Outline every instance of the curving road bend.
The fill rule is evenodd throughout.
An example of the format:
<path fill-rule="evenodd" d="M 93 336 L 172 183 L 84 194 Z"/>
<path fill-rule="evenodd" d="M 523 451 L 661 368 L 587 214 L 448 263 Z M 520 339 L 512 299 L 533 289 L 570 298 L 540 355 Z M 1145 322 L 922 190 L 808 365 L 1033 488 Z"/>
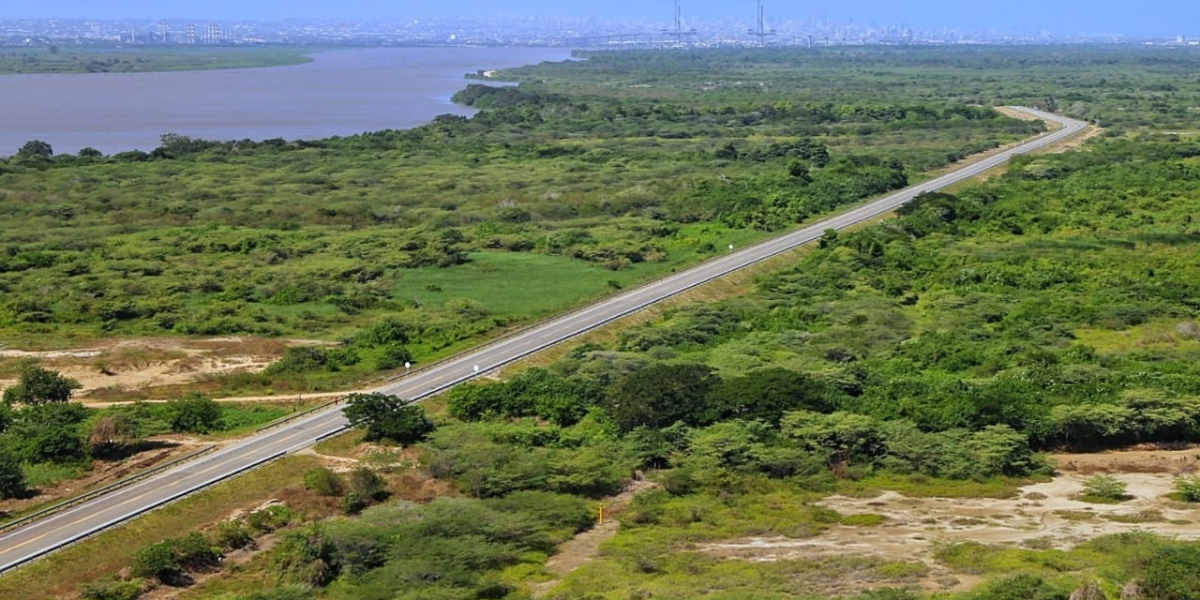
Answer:
<path fill-rule="evenodd" d="M 1005 163 L 1013 157 L 1048 146 L 1082 132 L 1088 124 L 1038 110 L 1016 107 L 1021 111 L 1063 127 L 964 167 L 796 231 L 729 254 L 555 318 L 414 373 L 377 390 L 416 401 L 639 310 L 684 291 L 817 239 L 825 229 L 842 229 L 893 210 L 919 194 L 934 191 L 975 176 Z M 312 446 L 318 439 L 344 429 L 347 424 L 340 407 L 334 407 L 229 446 L 215 453 L 27 525 L 0 537 L 0 574 L 146 512 L 286 454 Z"/>

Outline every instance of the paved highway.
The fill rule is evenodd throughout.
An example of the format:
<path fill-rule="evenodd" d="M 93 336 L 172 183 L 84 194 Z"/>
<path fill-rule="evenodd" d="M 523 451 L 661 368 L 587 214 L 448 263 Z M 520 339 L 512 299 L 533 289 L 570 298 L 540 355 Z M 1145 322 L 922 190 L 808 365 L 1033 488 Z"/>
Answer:
<path fill-rule="evenodd" d="M 824 229 L 842 229 L 895 209 L 918 194 L 941 189 L 1000 165 L 1017 155 L 1029 152 L 1082 132 L 1087 124 L 1039 111 L 1021 108 L 1043 120 L 1062 124 L 1062 128 L 954 171 L 805 228 L 729 254 L 561 316 L 414 373 L 377 390 L 415 401 L 639 310 L 664 299 L 819 238 Z M 344 429 L 347 422 L 338 406 L 255 436 L 197 460 L 35 522 L 0 537 L 0 574 L 66 545 L 278 457 L 313 445 L 319 438 Z"/>

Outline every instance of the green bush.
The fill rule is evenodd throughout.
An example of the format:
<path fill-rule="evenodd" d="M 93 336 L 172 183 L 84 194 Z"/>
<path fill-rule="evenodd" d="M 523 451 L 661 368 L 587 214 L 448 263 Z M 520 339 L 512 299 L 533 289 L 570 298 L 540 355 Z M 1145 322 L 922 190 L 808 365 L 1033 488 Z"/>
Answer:
<path fill-rule="evenodd" d="M 304 477 L 304 482 L 305 488 L 314 493 L 322 496 L 331 497 L 342 496 L 345 492 L 345 483 L 341 476 L 326 467 L 316 467 L 305 472 Z"/>
<path fill-rule="evenodd" d="M 82 465 L 90 459 L 90 453 L 81 426 L 89 415 L 89 411 L 78 403 L 49 403 L 27 406 L 15 412 L 15 419 L 5 435 L 11 448 L 24 462 L 29 464 L 50 463 L 57 465 Z"/>
<path fill-rule="evenodd" d="M 1090 478 L 1083 483 L 1081 497 L 1086 500 L 1096 502 L 1119 502 L 1129 499 L 1127 492 L 1128 484 L 1110 475 L 1099 474 Z"/>
<path fill-rule="evenodd" d="M 1200 600 L 1200 546 L 1193 545 L 1183 546 L 1172 545 L 1158 549 L 1143 561 L 1145 571 L 1139 581 L 1141 596 L 1144 600 Z"/>
<path fill-rule="evenodd" d="M 1071 592 L 1057 589 L 1049 584 L 1042 578 L 1034 575 L 1019 574 L 1002 578 L 986 585 L 983 589 L 974 595 L 975 600 L 1066 600 Z"/>
<path fill-rule="evenodd" d="M 221 553 L 201 534 L 194 532 L 179 538 L 166 540 L 149 545 L 135 554 L 132 572 L 138 577 L 152 577 L 169 584 L 178 581 L 185 571 L 199 572 L 215 568 L 221 559 Z"/>
<path fill-rule="evenodd" d="M 352 427 L 366 429 L 366 439 L 370 441 L 387 439 L 406 446 L 414 444 L 423 440 L 436 429 L 435 424 L 426 415 L 422 406 L 408 403 L 400 398 L 379 393 L 352 394 L 347 398 L 345 413 Z"/>
<path fill-rule="evenodd" d="M 172 540 L 165 540 L 150 545 L 135 553 L 132 571 L 135 576 L 154 578 L 165 583 L 169 583 L 178 579 L 182 575 L 183 571 Z"/>
<path fill-rule="evenodd" d="M 387 496 L 386 483 L 374 470 L 364 467 L 359 467 L 349 473 L 346 483 L 346 488 L 349 492 L 358 494 L 371 501 L 381 500 Z"/>
<path fill-rule="evenodd" d="M 327 584 L 338 575 L 332 557 L 334 550 L 333 544 L 319 529 L 311 528 L 287 532 L 272 554 L 272 562 L 283 580 L 310 586 L 322 586 Z"/>
<path fill-rule="evenodd" d="M 21 370 L 17 384 L 6 388 L 3 393 L 3 401 L 8 404 L 38 405 L 52 403 L 64 403 L 68 401 L 74 391 L 82 387 L 78 381 L 62 376 L 58 371 L 50 371 L 34 365 L 28 365 Z"/>
<path fill-rule="evenodd" d="M 225 550 L 234 550 L 246 547 L 254 541 L 253 533 L 247 523 L 240 519 L 230 519 L 218 523 L 213 539 L 214 543 L 219 547 Z"/>
<path fill-rule="evenodd" d="M 113 576 L 98 581 L 86 584 L 80 585 L 80 596 L 85 600 L 136 600 L 142 593 L 142 580 L 122 581 Z"/>
<path fill-rule="evenodd" d="M 1176 478 L 1173 483 L 1173 487 L 1176 493 L 1182 501 L 1186 502 L 1195 503 L 1200 502 L 1200 476 L 1193 475 L 1191 476 L 1183 476 Z"/>
<path fill-rule="evenodd" d="M 184 570 L 196 572 L 208 570 L 217 566 L 222 556 L 219 550 L 202 535 L 195 531 L 173 541 L 173 547 L 178 559 L 179 564 Z"/>
<path fill-rule="evenodd" d="M 381 371 L 396 369 L 413 360 L 413 356 L 410 350 L 405 346 L 398 344 L 391 344 L 384 347 L 376 361 L 375 368 Z"/>
<path fill-rule="evenodd" d="M 269 533 L 285 526 L 291 521 L 293 516 L 291 511 L 285 506 L 281 504 L 272 504 L 266 508 L 254 511 L 250 513 L 246 516 L 246 522 L 252 529 L 260 533 Z"/>
<path fill-rule="evenodd" d="M 0 500 L 20 497 L 26 493 L 26 483 L 24 471 L 18 457 L 4 445 L 0 445 Z"/>
<path fill-rule="evenodd" d="M 173 431 L 180 433 L 208 433 L 215 429 L 222 415 L 223 410 L 219 403 L 196 392 L 191 392 L 181 398 L 167 403 L 170 414 L 170 426 Z"/>

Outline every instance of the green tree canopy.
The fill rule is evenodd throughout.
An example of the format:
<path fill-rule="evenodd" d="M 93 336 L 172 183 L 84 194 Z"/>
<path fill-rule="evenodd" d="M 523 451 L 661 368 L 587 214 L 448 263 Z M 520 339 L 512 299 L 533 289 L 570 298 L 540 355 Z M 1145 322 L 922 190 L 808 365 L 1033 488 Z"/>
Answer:
<path fill-rule="evenodd" d="M 49 160 L 53 155 L 53 150 L 49 143 L 39 140 L 29 140 L 17 151 L 16 158 L 20 161 L 42 161 Z"/>
<path fill-rule="evenodd" d="M 6 435 L 11 436 L 13 442 L 11 447 L 25 462 L 38 463 L 75 464 L 88 460 L 89 452 L 80 428 L 88 413 L 84 407 L 75 403 L 56 403 L 28 406 L 16 412 L 16 418 Z"/>
<path fill-rule="evenodd" d="M 399 397 L 378 393 L 354 394 L 348 397 L 345 413 L 352 427 L 366 429 L 366 440 L 376 440 L 387 439 L 407 446 L 421 441 L 437 427 L 426 415 L 422 407 L 410 404 Z"/>
<path fill-rule="evenodd" d="M 0 445 L 0 500 L 19 497 L 26 492 L 26 484 L 23 470 L 18 456 L 6 447 Z"/>
<path fill-rule="evenodd" d="M 709 400 L 710 392 L 722 381 L 712 368 L 699 364 L 653 364 L 618 381 L 611 389 L 607 402 L 607 410 L 614 423 L 625 433 L 640 427 L 661 428 L 681 421 L 690 425 L 706 425 L 715 421 L 719 416 Z"/>
<path fill-rule="evenodd" d="M 771 423 L 777 423 L 784 413 L 793 410 L 810 410 L 818 412 L 830 412 L 834 407 L 827 397 L 828 392 L 824 385 L 805 374 L 782 368 L 771 368 L 752 372 L 744 376 L 728 379 L 716 386 L 710 396 L 711 404 L 720 407 L 723 417 L 747 420 L 760 420 Z"/>
<path fill-rule="evenodd" d="M 29 365 L 22 369 L 17 384 L 4 390 L 3 396 L 4 402 L 9 405 L 16 404 L 33 405 L 68 402 L 74 390 L 82 388 L 78 381 L 64 376 L 57 372 L 44 369 L 35 365 Z"/>
<path fill-rule="evenodd" d="M 218 422 L 222 415 L 222 408 L 217 402 L 196 392 L 191 392 L 181 398 L 168 403 L 171 413 L 171 429 L 176 432 L 199 433 L 207 433 L 216 428 Z"/>

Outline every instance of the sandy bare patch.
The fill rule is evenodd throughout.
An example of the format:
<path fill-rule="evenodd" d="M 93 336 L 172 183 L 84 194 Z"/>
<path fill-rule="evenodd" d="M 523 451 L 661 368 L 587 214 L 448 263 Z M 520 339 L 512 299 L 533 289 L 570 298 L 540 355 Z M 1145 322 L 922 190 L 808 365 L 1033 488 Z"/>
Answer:
<path fill-rule="evenodd" d="M 91 347 L 67 350 L 35 351 L 0 349 L 0 364 L 34 359 L 46 368 L 53 369 L 80 382 L 83 387 L 75 397 L 85 400 L 99 396 L 109 397 L 124 390 L 144 392 L 149 389 L 192 384 L 212 375 L 260 372 L 277 359 L 291 346 L 323 344 L 323 342 L 308 340 L 270 340 L 255 338 L 224 337 L 205 339 L 173 338 L 124 339 L 105 342 Z M 0 388 L 12 385 L 16 379 L 0 379 Z"/>
<path fill-rule="evenodd" d="M 920 585 L 927 591 L 970 589 L 980 578 L 953 572 L 932 558 L 938 543 L 971 541 L 996 545 L 1067 549 L 1096 537 L 1123 532 L 1142 531 L 1182 539 L 1200 539 L 1200 507 L 1168 500 L 1176 474 L 1195 470 L 1200 449 L 1190 448 L 1181 450 L 1140 450 L 1094 454 L 1061 454 L 1053 456 L 1062 472 L 1050 481 L 1022 487 L 1020 496 L 1012 499 L 908 498 L 892 491 L 873 498 L 829 497 L 820 503 L 845 515 L 872 514 L 884 517 L 882 525 L 862 527 L 838 526 L 809 539 L 753 538 L 703 545 L 698 550 L 730 559 L 755 561 L 810 560 L 834 556 L 874 556 L 889 561 L 919 561 L 931 569 Z M 1127 483 L 1132 500 L 1114 505 L 1091 504 L 1075 499 L 1089 475 L 1106 471 Z"/>

